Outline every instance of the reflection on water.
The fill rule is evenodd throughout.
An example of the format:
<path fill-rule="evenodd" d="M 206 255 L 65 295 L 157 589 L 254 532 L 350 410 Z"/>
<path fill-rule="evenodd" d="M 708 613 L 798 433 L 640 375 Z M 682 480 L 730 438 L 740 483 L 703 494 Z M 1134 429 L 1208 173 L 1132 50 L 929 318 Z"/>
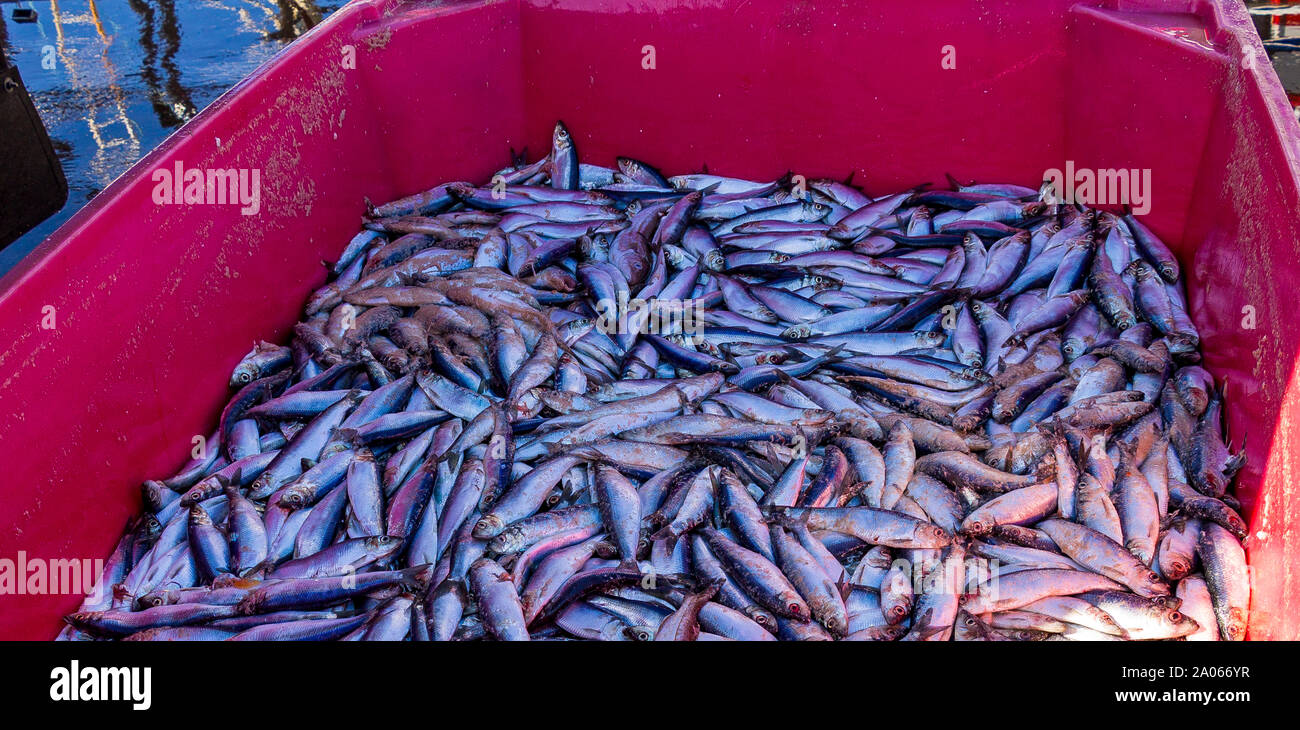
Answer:
<path fill-rule="evenodd" d="M 175 60 L 180 43 L 179 28 L 177 23 L 174 3 L 170 0 L 157 0 L 158 10 L 145 0 L 127 0 L 130 7 L 140 17 L 138 43 L 142 53 L 141 74 L 144 83 L 148 86 L 150 101 L 162 127 L 174 127 L 192 117 L 197 111 L 188 92 L 181 83 L 180 72 Z M 165 92 L 159 71 L 160 64 L 166 75 Z M 161 62 L 159 58 L 159 38 L 162 42 Z"/>
<path fill-rule="evenodd" d="M 278 0 L 279 10 L 278 29 L 268 37 L 291 40 L 301 33 L 300 28 L 307 29 L 315 26 L 323 17 L 319 9 L 309 0 Z"/>
<path fill-rule="evenodd" d="M 302 0 L 51 0 L 0 5 L 0 52 L 19 69 L 62 162 L 69 186 L 69 197 L 64 209 L 0 252 L 0 274 L 7 270 L 134 162 L 285 45 L 320 22 L 341 4 Z M 9 8 L 31 7 L 39 13 L 37 23 L 12 23 Z"/>

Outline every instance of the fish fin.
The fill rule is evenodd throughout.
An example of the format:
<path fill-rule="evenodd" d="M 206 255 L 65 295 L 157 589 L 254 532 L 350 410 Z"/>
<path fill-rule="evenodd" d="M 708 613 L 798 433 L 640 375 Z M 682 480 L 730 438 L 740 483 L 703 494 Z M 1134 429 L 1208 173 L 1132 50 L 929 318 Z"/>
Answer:
<path fill-rule="evenodd" d="M 842 343 L 837 345 L 830 350 L 819 357 L 824 362 L 829 362 L 841 359 L 839 353 L 845 349 L 845 345 Z"/>
<path fill-rule="evenodd" d="M 275 571 L 275 566 L 271 559 L 267 558 L 250 569 L 240 577 L 251 580 L 262 580 L 270 576 Z"/>
<path fill-rule="evenodd" d="M 1226 460 L 1222 469 L 1223 475 L 1227 480 L 1231 481 L 1247 462 L 1247 455 L 1245 449 L 1245 439 L 1243 435 L 1242 450 L 1233 454 Z M 1231 443 L 1228 447 L 1231 453 Z"/>
<path fill-rule="evenodd" d="M 673 534 L 671 522 L 651 535 L 650 538 L 652 541 L 667 540 L 670 548 L 674 548 L 678 535 Z"/>
<path fill-rule="evenodd" d="M 782 463 L 777 456 L 771 443 L 764 441 L 762 443 L 763 447 L 762 456 L 774 470 L 781 470 L 785 468 L 785 464 Z"/>
<path fill-rule="evenodd" d="M 736 368 L 737 373 L 741 368 L 729 351 L 720 350 L 719 352 L 722 356 L 720 359 L 726 363 Z"/>
<path fill-rule="evenodd" d="M 428 585 L 432 579 L 435 567 L 433 564 L 423 564 L 401 570 L 402 578 L 401 583 L 407 587 L 423 591 Z"/>
<path fill-rule="evenodd" d="M 932 187 L 932 183 L 926 182 L 918 185 L 904 192 L 910 193 L 909 198 L 905 200 L 905 204 L 911 202 L 913 197 L 920 193 L 928 191 L 928 189 Z"/>
<path fill-rule="evenodd" d="M 670 573 L 658 575 L 657 580 L 663 581 L 673 588 L 689 593 L 699 592 L 701 584 L 698 578 L 691 574 L 685 573 Z"/>
<path fill-rule="evenodd" d="M 316 465 L 317 462 L 315 460 L 308 458 L 302 458 L 300 461 L 300 466 L 303 472 L 305 472 L 309 470 Z"/>
<path fill-rule="evenodd" d="M 807 355 L 792 345 L 782 345 L 781 349 L 793 357 L 800 358 L 795 362 L 803 362 L 809 359 Z M 777 369 L 777 372 L 785 376 L 784 382 L 789 379 L 789 375 Z"/>
<path fill-rule="evenodd" d="M 1035 478 L 1041 482 L 1046 482 L 1055 480 L 1057 470 L 1055 460 L 1046 458 L 1042 458 L 1035 466 Z"/>
<path fill-rule="evenodd" d="M 678 387 L 675 384 L 672 388 L 674 393 L 678 396 L 679 407 L 684 415 L 694 413 L 696 410 L 687 395 Z"/>
<path fill-rule="evenodd" d="M 945 172 L 945 176 L 952 190 L 957 191 L 964 186 L 957 180 L 949 173 Z"/>
<path fill-rule="evenodd" d="M 841 183 L 847 186 L 851 186 L 854 184 L 852 182 L 857 170 L 852 170 Z"/>
<path fill-rule="evenodd" d="M 609 460 L 606 456 L 590 446 L 589 443 L 571 448 L 567 453 L 582 459 L 585 461 L 601 464 L 608 464 Z"/>
<path fill-rule="evenodd" d="M 442 460 L 446 460 L 449 465 L 449 469 L 454 473 L 458 473 L 463 465 L 465 457 L 464 452 L 457 452 L 449 456 L 444 456 Z"/>
<path fill-rule="evenodd" d="M 726 578 L 719 577 L 712 580 L 699 591 L 695 592 L 697 596 L 704 601 L 710 601 L 726 583 Z"/>
<path fill-rule="evenodd" d="M 853 586 L 850 581 L 847 571 L 841 569 L 841 574 L 837 584 L 837 588 L 840 594 L 842 600 L 848 600 L 853 590 Z"/>

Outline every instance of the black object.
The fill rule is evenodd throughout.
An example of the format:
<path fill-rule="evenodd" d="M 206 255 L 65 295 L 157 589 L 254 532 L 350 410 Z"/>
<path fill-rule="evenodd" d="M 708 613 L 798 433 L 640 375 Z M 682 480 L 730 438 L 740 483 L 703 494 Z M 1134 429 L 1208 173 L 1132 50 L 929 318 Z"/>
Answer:
<path fill-rule="evenodd" d="M 12 10 L 11 17 L 15 22 L 22 23 L 34 23 L 37 19 L 37 11 L 33 9 L 16 8 Z"/>
<path fill-rule="evenodd" d="M 9 66 L 0 53 L 0 247 L 5 246 L 62 208 L 68 198 L 68 187 L 61 165 L 55 154 L 46 130 L 30 99 L 16 67 Z"/>

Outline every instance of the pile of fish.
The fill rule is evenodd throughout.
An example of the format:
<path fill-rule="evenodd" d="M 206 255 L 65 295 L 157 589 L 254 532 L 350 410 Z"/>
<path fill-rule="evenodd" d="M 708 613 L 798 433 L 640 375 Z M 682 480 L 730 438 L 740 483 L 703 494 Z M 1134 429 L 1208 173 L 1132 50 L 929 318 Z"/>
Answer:
<path fill-rule="evenodd" d="M 560 123 L 546 158 L 505 168 L 482 187 L 458 181 L 376 207 L 331 268 L 332 280 L 313 294 L 288 346 L 260 343 L 233 370 L 231 396 L 206 452 L 168 479 L 144 483 L 144 509 L 110 557 L 98 592 L 70 617 L 62 639 L 403 640 L 996 640 L 1243 639 L 1249 595 L 1241 518 L 1229 487 L 1243 460 L 1224 443 L 1222 392 L 1202 367 L 1175 256 L 1137 219 L 1054 201 L 1051 191 L 997 183 L 923 187 L 873 199 L 848 183 L 791 176 L 761 183 L 703 173 L 667 178 L 647 164 L 620 157 L 617 169 L 579 164 L 574 140 Z"/>

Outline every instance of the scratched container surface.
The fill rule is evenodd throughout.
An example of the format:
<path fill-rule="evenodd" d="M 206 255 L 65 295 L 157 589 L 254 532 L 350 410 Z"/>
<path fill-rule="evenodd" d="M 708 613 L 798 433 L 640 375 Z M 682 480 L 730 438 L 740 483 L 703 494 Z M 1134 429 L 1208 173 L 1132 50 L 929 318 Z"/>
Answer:
<path fill-rule="evenodd" d="M 910 3 L 789 3 L 782 0 L 509 0 L 445 3 L 372 0 L 346 6 L 223 96 L 92 201 L 0 282 L 0 485 L 0 560 L 103 558 L 138 505 L 139 481 L 168 475 L 188 458 L 194 435 L 209 433 L 226 399 L 228 373 L 256 338 L 285 341 L 306 295 L 326 278 L 320 260 L 333 258 L 357 228 L 365 199 L 383 201 L 453 179 L 482 180 L 508 162 L 509 147 L 544 150 L 557 117 L 573 130 L 584 161 L 610 165 L 616 153 L 652 160 L 673 174 L 697 169 L 767 180 L 792 169 L 810 177 L 855 175 L 875 194 L 954 176 L 1034 185 L 1053 167 L 1151 169 L 1151 226 L 1174 247 L 1183 262 L 1208 368 L 1227 385 L 1231 437 L 1249 451 L 1238 489 L 1252 532 L 1247 544 L 1253 570 L 1252 639 L 1300 638 L 1300 383 L 1295 372 L 1300 301 L 1300 131 L 1243 8 L 1229 0 L 937 1 L 917 13 Z M 260 169 L 261 210 L 247 217 L 234 205 L 159 206 L 152 199 L 154 169 L 191 167 Z M 0 637 L 52 638 L 77 595 L 0 595 Z M 944 46 L 957 66 L 943 69 Z"/>

